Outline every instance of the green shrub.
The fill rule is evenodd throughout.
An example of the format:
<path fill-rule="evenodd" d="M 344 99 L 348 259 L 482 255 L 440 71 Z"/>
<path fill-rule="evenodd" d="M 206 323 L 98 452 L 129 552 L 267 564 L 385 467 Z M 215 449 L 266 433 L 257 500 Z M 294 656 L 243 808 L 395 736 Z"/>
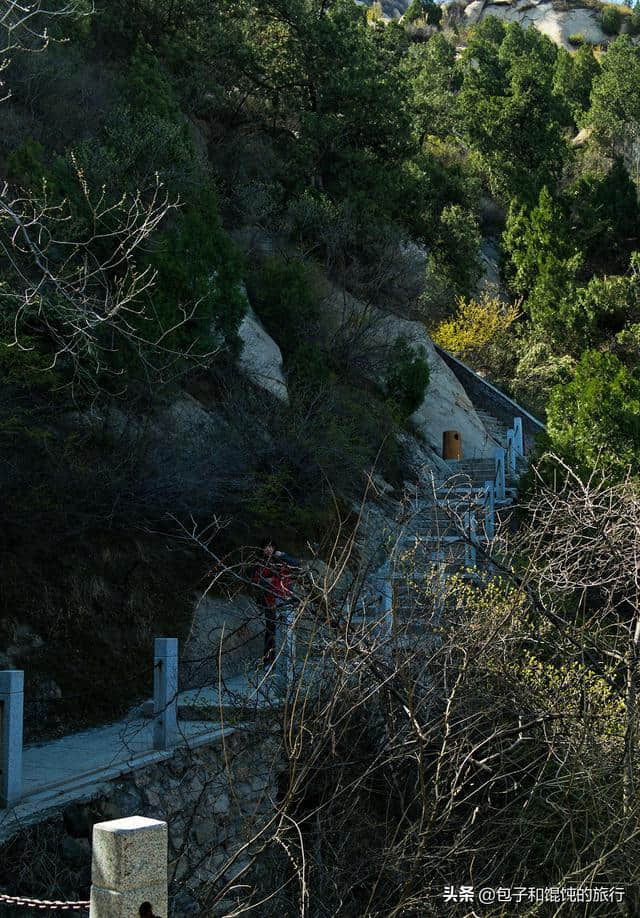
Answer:
<path fill-rule="evenodd" d="M 616 6 L 608 5 L 603 8 L 601 15 L 601 23 L 603 31 L 609 35 L 616 35 L 619 33 L 622 22 L 622 14 Z"/>
<path fill-rule="evenodd" d="M 387 480 L 399 483 L 401 477 L 395 433 L 397 429 L 397 409 L 367 382 L 359 387 L 330 380 L 319 387 L 290 376 L 288 405 L 257 392 L 251 399 L 242 380 L 233 380 L 231 398 L 223 407 L 229 423 L 231 445 L 237 450 L 235 468 L 237 490 L 231 499 L 227 510 L 248 519 L 250 526 L 293 530 L 306 537 L 326 535 L 329 524 L 335 520 L 336 502 L 344 506 L 361 497 L 365 486 L 365 471 L 375 465 Z"/>
<path fill-rule="evenodd" d="M 547 428 L 553 447 L 581 472 L 588 473 L 598 466 L 613 478 L 623 478 L 629 468 L 637 475 L 640 470 L 640 380 L 614 355 L 591 350 L 583 354 L 569 383 L 553 389 L 547 413 Z"/>
<path fill-rule="evenodd" d="M 420 407 L 424 399 L 429 380 L 429 367 L 424 354 L 424 349 L 420 348 L 417 352 L 409 345 L 404 337 L 396 340 L 392 349 L 385 379 L 386 390 L 388 395 L 398 407 L 402 418 L 407 418 Z"/>
<path fill-rule="evenodd" d="M 317 342 L 310 340 L 302 340 L 296 347 L 288 361 L 287 369 L 289 378 L 295 378 L 297 382 L 318 385 L 335 382 L 337 378 L 336 370 L 332 365 L 331 356 Z"/>
<path fill-rule="evenodd" d="M 251 274 L 248 280 L 250 300 L 256 312 L 268 331 L 279 344 L 286 359 L 295 353 L 302 336 L 302 330 L 319 316 L 319 297 L 315 287 L 311 270 L 302 260 L 276 257 L 267 261 Z"/>
<path fill-rule="evenodd" d="M 606 174 L 583 173 L 578 180 L 568 187 L 563 196 L 570 212 L 573 235 L 577 244 L 589 258 L 595 259 L 600 267 L 606 258 L 607 273 L 612 273 L 626 264 L 630 251 L 637 247 L 636 242 L 640 235 L 640 212 L 635 185 L 629 174 L 621 157 L 617 157 Z"/>
<path fill-rule="evenodd" d="M 427 24 L 438 26 L 442 18 L 442 8 L 430 0 L 413 0 L 403 17 L 403 21 L 408 24 L 421 20 L 426 20 Z"/>
<path fill-rule="evenodd" d="M 222 227 L 215 194 L 211 189 L 200 189 L 199 200 L 179 211 L 172 224 L 157 239 L 154 251 L 147 264 L 157 274 L 144 317 L 138 324 L 140 335 L 144 341 L 156 341 L 162 334 L 162 349 L 168 356 L 173 355 L 179 364 L 190 356 L 201 357 L 224 346 L 234 349 L 238 346 L 237 331 L 246 308 L 246 300 L 240 288 L 241 265 L 239 255 Z"/>
<path fill-rule="evenodd" d="M 568 41 L 573 47 L 578 47 L 582 46 L 585 42 L 585 38 L 583 33 L 575 33 L 568 36 Z"/>

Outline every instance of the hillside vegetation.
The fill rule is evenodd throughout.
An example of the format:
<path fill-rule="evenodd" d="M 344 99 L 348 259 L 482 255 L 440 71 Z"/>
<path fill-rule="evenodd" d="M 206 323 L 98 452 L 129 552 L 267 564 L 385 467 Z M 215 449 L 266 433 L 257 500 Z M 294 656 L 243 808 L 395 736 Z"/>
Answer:
<path fill-rule="evenodd" d="M 169 828 L 180 859 L 200 830 L 197 869 L 170 879 L 173 914 L 311 915 L 314 918 L 461 915 L 461 886 L 580 892 L 606 883 L 609 896 L 586 904 L 579 914 L 639 914 L 640 47 L 608 13 L 611 41 L 596 49 L 576 39 L 574 51 L 531 29 L 487 16 L 472 26 L 429 1 L 415 0 L 402 22 L 349 0 L 55 0 L 20 26 L 20 10 L 0 0 L 0 610 L 1 667 L 25 668 L 27 741 L 108 720 L 150 695 L 153 636 L 176 635 L 182 643 L 181 672 L 206 668 L 203 682 L 228 674 L 210 649 L 226 627 L 241 660 L 258 667 L 265 611 L 244 620 L 256 547 L 266 534 L 288 552 L 309 560 L 299 632 L 327 673 L 221 745 L 221 775 L 193 763 L 179 779 L 166 763 L 176 814 L 183 782 L 198 801 Z M 442 505 L 434 512 L 424 476 L 416 490 L 415 543 L 396 567 L 393 633 L 351 631 L 336 600 L 365 541 L 371 575 L 357 598 L 374 616 L 384 527 L 408 519 L 408 477 L 425 467 L 443 473 L 426 430 L 418 426 L 430 399 L 443 401 L 446 423 L 465 393 L 450 388 L 447 401 L 427 333 L 547 422 L 546 457 L 538 483 L 520 479 L 517 514 L 500 502 L 497 538 L 475 547 L 480 563 L 463 578 L 432 556 Z M 84 895 L 87 845 L 63 844 L 74 820 L 57 817 L 12 841 L 1 857 L 0 884 L 51 899 Z M 268 826 L 237 858 L 219 831 L 236 790 L 266 795 L 259 801 Z M 282 377 L 262 386 L 242 362 L 248 324 L 282 358 Z M 269 737 L 268 782 L 249 772 L 240 743 Z M 123 810 L 168 817 L 164 792 L 121 796 Z M 577 898 L 523 903 L 522 915 L 575 914 Z M 196 599 L 211 591 L 193 658 L 183 660 Z M 231 786 L 219 813 L 205 788 L 223 777 Z M 492 918 L 514 914 L 498 895 L 482 912 Z M 418 328 L 423 348 L 384 330 Z M 350 541 L 366 491 L 359 541 Z"/>
<path fill-rule="evenodd" d="M 396 439 L 423 398 L 429 375 L 421 355 L 402 342 L 384 353 L 370 349 L 359 325 L 327 326 L 323 295 L 327 281 L 364 302 L 412 317 L 536 412 L 548 410 L 549 434 L 558 450 L 586 470 L 604 453 L 620 468 L 637 461 L 640 426 L 637 158 L 640 88 L 640 52 L 624 35 L 599 58 L 585 45 L 572 56 L 535 31 L 488 18 L 459 38 L 431 23 L 428 42 L 408 24 L 382 24 L 350 0 L 270 0 L 175 4 L 166 0 L 114 1 L 92 14 L 79 3 L 76 17 L 53 20 L 46 50 L 30 35 L 11 51 L 5 82 L 0 160 L 7 184 L 2 194 L 0 257 L 3 493 L 2 556 L 5 579 L 2 626 L 8 661 L 25 666 L 46 696 L 47 664 L 38 676 L 43 639 L 50 655 L 75 648 L 77 667 L 57 674 L 64 699 L 91 683 L 97 660 L 84 652 L 85 634 L 102 622 L 127 620 L 136 638 L 95 650 L 127 665 L 148 653 L 149 636 L 169 607 L 187 622 L 199 566 L 179 565 L 155 612 L 138 612 L 127 577 L 137 578 L 141 597 L 153 582 L 176 518 L 231 519 L 220 538 L 221 551 L 274 530 L 294 548 L 325 534 L 362 491 L 364 470 L 375 463 L 392 484 L 403 481 L 403 458 Z M 283 353 L 290 402 L 281 405 L 240 379 L 234 364 L 247 298 Z M 211 413 L 210 451 L 196 461 L 187 441 L 162 444 L 160 420 L 186 391 Z M 504 290 L 479 293 L 482 234 L 502 238 Z M 406 243 L 422 246 L 428 262 L 419 295 L 404 297 Z M 94 545 L 93 581 L 85 577 L 79 558 Z M 578 147 L 571 140 L 582 127 L 589 139 Z M 135 677 L 122 705 L 140 692 Z"/>

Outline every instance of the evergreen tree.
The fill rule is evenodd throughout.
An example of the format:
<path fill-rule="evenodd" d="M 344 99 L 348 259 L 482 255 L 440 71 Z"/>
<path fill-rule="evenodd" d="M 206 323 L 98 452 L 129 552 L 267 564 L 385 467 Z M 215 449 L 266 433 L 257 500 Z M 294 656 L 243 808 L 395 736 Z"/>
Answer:
<path fill-rule="evenodd" d="M 611 149 L 613 149 L 638 137 L 640 133 L 640 51 L 625 34 L 613 40 L 602 59 L 601 72 L 594 77 L 591 98 L 591 106 L 587 117 L 588 123 L 592 125 L 597 138 Z"/>
<path fill-rule="evenodd" d="M 503 198 L 518 196 L 535 200 L 542 185 L 560 176 L 568 152 L 561 128 L 562 114 L 552 90 L 552 77 L 555 52 L 551 43 L 540 36 L 534 41 L 523 36 L 521 27 L 486 26 L 490 16 L 473 36 L 463 58 L 464 78 L 458 101 L 461 122 L 469 143 L 483 158 L 493 193 Z"/>
<path fill-rule="evenodd" d="M 635 373 L 628 370 L 614 355 L 597 351 L 585 351 L 570 382 L 553 390 L 547 414 L 547 430 L 555 449 L 580 471 L 588 473 L 598 466 L 606 470 L 611 477 L 623 477 L 630 466 L 636 476 L 640 471 L 640 381 Z"/>
<path fill-rule="evenodd" d="M 594 54 L 592 46 L 585 43 L 579 47 L 576 53 L 572 55 L 563 48 L 558 49 L 553 78 L 553 92 L 560 101 L 566 104 L 574 125 L 579 126 L 585 113 L 589 107 L 591 91 L 594 78 L 600 72 L 600 66 Z"/>
<path fill-rule="evenodd" d="M 554 200 L 548 188 L 544 186 L 540 192 L 536 206 L 528 211 L 525 205 L 513 202 L 509 211 L 506 228 L 502 238 L 503 252 L 506 258 L 505 272 L 510 288 L 516 295 L 527 296 L 533 288 L 542 269 L 550 256 L 560 259 L 567 259 L 576 253 L 572 242 L 566 214 L 560 204 Z"/>
<path fill-rule="evenodd" d="M 414 46 L 406 62 L 406 69 L 412 92 L 411 107 L 413 114 L 414 128 L 420 147 L 429 134 L 445 139 L 450 135 L 455 125 L 456 113 L 456 93 L 462 80 L 455 64 L 455 49 L 441 33 L 435 33 L 426 44 Z"/>

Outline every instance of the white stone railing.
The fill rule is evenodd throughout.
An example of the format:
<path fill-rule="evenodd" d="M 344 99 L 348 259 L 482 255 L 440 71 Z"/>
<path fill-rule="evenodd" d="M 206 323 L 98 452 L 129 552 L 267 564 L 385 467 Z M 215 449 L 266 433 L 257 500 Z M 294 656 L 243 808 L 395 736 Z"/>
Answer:
<path fill-rule="evenodd" d="M 19 803 L 23 797 L 22 776 L 23 741 L 24 675 L 22 670 L 0 670 L 0 809 L 8 809 Z M 178 741 L 177 717 L 178 685 L 178 639 L 161 637 L 154 640 L 153 748 L 157 750 L 171 750 Z"/>
<path fill-rule="evenodd" d="M 515 417 L 513 427 L 507 431 L 507 449 L 495 448 L 495 472 L 493 481 L 486 481 L 482 489 L 483 541 L 491 542 L 495 536 L 496 526 L 496 501 L 505 501 L 507 494 L 507 469 L 511 478 L 517 480 L 519 476 L 517 470 L 517 460 L 524 455 L 524 449 L 522 417 Z M 465 567 L 476 567 L 476 549 L 480 541 L 475 509 L 470 508 L 464 518 L 464 530 L 467 541 L 465 552 Z"/>
<path fill-rule="evenodd" d="M 1 724 L 0 739 L 0 807 L 7 808 L 17 801 L 21 795 L 22 769 L 24 682 L 24 673 L 20 670 L 0 670 L 0 720 Z"/>

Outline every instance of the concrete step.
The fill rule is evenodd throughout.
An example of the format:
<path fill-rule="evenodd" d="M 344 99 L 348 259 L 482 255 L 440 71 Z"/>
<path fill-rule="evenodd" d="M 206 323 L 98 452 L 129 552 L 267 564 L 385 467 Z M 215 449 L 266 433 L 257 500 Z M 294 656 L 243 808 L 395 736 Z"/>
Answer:
<path fill-rule="evenodd" d="M 481 470 L 490 470 L 495 468 L 495 459 L 460 460 L 446 460 L 453 472 L 478 472 Z"/>

